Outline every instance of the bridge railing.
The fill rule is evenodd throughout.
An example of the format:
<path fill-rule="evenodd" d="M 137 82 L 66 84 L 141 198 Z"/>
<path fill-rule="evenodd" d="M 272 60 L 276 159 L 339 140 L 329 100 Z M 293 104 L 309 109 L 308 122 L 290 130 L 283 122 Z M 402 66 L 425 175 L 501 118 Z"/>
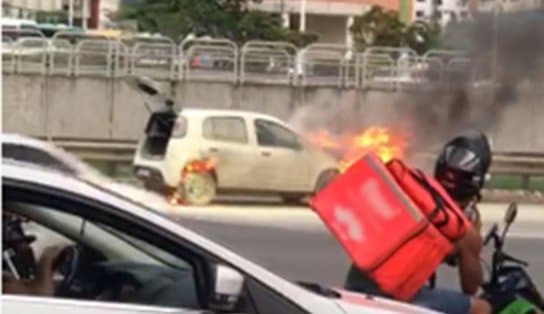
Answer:
<path fill-rule="evenodd" d="M 299 50 L 293 45 L 287 42 L 257 41 L 250 41 L 242 46 L 240 54 L 240 84 L 247 82 L 254 83 L 277 84 L 288 85 L 294 83 L 296 76 L 296 58 Z"/>
<path fill-rule="evenodd" d="M 348 51 L 347 47 L 344 45 L 318 43 L 310 45 L 300 51 L 299 60 L 302 71 L 301 76 L 301 86 L 327 86 L 342 87 L 344 82 L 346 58 Z"/>
<path fill-rule="evenodd" d="M 2 39 L 2 69 L 3 73 L 14 73 L 16 69 L 15 48 L 15 41 L 11 38 L 3 36 Z"/>
<path fill-rule="evenodd" d="M 4 73 L 30 73 L 56 75 L 118 77 L 145 75 L 159 80 L 210 81 L 236 83 L 258 83 L 309 86 L 323 86 L 357 88 L 377 88 L 391 90 L 402 90 L 414 88 L 451 88 L 461 83 L 471 82 L 473 69 L 472 60 L 460 51 L 431 50 L 421 56 L 409 48 L 387 47 L 368 47 L 361 51 L 354 51 L 343 45 L 322 43 L 312 44 L 300 49 L 286 42 L 249 41 L 240 47 L 229 39 L 199 38 L 186 39 L 178 45 L 167 37 L 123 37 L 116 40 L 98 35 L 90 35 L 68 32 L 59 32 L 49 39 L 35 32 L 9 32 L 3 38 L 2 52 Z"/>
<path fill-rule="evenodd" d="M 187 39 L 182 42 L 179 47 L 180 55 L 179 59 L 181 64 L 180 79 L 184 80 L 230 82 L 234 83 L 238 81 L 238 68 L 239 64 L 238 59 L 239 54 L 237 45 L 232 41 L 225 39 Z"/>

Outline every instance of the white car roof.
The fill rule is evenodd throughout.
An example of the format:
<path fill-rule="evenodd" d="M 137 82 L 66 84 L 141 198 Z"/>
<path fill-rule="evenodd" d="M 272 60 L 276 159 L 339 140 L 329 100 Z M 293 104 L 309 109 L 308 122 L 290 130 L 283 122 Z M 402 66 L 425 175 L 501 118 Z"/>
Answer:
<path fill-rule="evenodd" d="M 269 120 L 283 124 L 286 123 L 274 116 L 257 112 L 241 110 L 221 109 L 214 109 L 192 108 L 185 108 L 180 111 L 180 115 L 188 117 L 198 117 L 203 118 L 209 116 L 221 116 L 221 115 L 242 117 L 253 118 L 260 118 Z"/>
<path fill-rule="evenodd" d="M 47 142 L 40 140 L 36 139 L 32 137 L 20 134 L 14 133 L 2 133 L 2 143 L 8 143 L 22 145 L 39 148 L 45 150 L 45 149 L 49 149 L 50 147 Z"/>
<path fill-rule="evenodd" d="M 45 152 L 56 158 L 70 168 L 76 171 L 78 175 L 89 176 L 103 176 L 100 172 L 80 160 L 75 156 L 50 142 L 41 140 L 28 136 L 15 133 L 2 133 L 2 143 L 4 143 L 29 147 Z"/>

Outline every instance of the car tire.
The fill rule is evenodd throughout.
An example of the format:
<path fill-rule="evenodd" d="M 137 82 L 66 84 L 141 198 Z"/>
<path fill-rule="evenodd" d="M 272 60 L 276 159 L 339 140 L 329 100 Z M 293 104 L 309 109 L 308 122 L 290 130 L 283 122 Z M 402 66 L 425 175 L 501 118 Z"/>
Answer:
<path fill-rule="evenodd" d="M 329 184 L 339 173 L 337 170 L 327 170 L 323 172 L 322 172 L 318 178 L 315 187 L 314 191 L 314 195 L 316 194 Z"/>
<path fill-rule="evenodd" d="M 179 194 L 183 195 L 183 199 L 187 201 L 189 205 L 194 205 L 201 206 L 206 205 L 212 202 L 216 195 L 216 191 L 217 187 L 216 182 L 211 174 L 199 172 L 190 173 L 185 176 L 183 183 L 180 188 L 184 190 Z"/>

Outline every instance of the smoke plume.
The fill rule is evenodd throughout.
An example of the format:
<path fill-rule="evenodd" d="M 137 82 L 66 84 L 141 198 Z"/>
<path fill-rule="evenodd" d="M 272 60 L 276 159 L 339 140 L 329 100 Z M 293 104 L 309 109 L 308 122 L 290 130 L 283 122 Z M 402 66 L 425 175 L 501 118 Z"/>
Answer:
<path fill-rule="evenodd" d="M 357 132 L 373 124 L 377 124 L 409 130 L 411 148 L 416 151 L 429 151 L 438 149 L 447 138 L 460 131 L 469 128 L 477 128 L 491 133 L 502 121 L 505 110 L 510 106 L 523 106 L 528 95 L 542 88 L 544 79 L 544 11 L 533 11 L 521 13 L 501 14 L 496 21 L 491 14 L 477 14 L 470 21 L 448 26 L 443 35 L 442 43 L 445 48 L 465 51 L 471 61 L 464 69 L 449 71 L 447 78 L 447 87 L 425 82 L 427 88 L 387 94 L 363 93 L 361 97 L 338 97 L 326 105 L 314 103 L 322 97 L 307 100 L 292 116 L 291 124 L 302 132 L 323 128 L 335 133 Z M 490 84 L 495 72 L 496 85 Z M 429 80 L 434 70 L 426 74 Z"/>

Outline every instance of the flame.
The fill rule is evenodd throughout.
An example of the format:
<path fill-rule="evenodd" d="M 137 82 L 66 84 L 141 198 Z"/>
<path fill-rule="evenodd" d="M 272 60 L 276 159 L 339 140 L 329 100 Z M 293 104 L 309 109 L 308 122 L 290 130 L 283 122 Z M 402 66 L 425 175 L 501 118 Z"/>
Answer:
<path fill-rule="evenodd" d="M 203 159 L 195 160 L 188 162 L 182 170 L 179 185 L 182 185 L 186 176 L 190 173 L 199 172 L 209 172 L 213 170 L 217 165 L 218 161 L 214 158 L 205 158 Z M 177 188 L 167 199 L 171 205 L 185 205 L 185 200 L 183 199 L 183 195 L 180 194 Z"/>
<path fill-rule="evenodd" d="M 212 170 L 216 167 L 218 161 L 214 158 L 206 158 L 204 159 L 198 160 L 194 160 L 188 163 L 187 164 L 184 168 L 182 172 L 182 180 L 188 174 L 194 172 L 208 172 Z"/>
<path fill-rule="evenodd" d="M 344 171 L 352 164 L 366 154 L 371 152 L 377 155 L 384 163 L 394 158 L 403 158 L 405 153 L 405 141 L 402 136 L 394 135 L 390 129 L 384 127 L 374 126 L 366 129 L 358 133 L 348 134 L 344 134 L 336 136 L 325 130 L 320 130 L 310 135 L 309 138 L 310 142 L 324 149 L 340 155 L 341 159 L 338 167 L 340 171 Z"/>

